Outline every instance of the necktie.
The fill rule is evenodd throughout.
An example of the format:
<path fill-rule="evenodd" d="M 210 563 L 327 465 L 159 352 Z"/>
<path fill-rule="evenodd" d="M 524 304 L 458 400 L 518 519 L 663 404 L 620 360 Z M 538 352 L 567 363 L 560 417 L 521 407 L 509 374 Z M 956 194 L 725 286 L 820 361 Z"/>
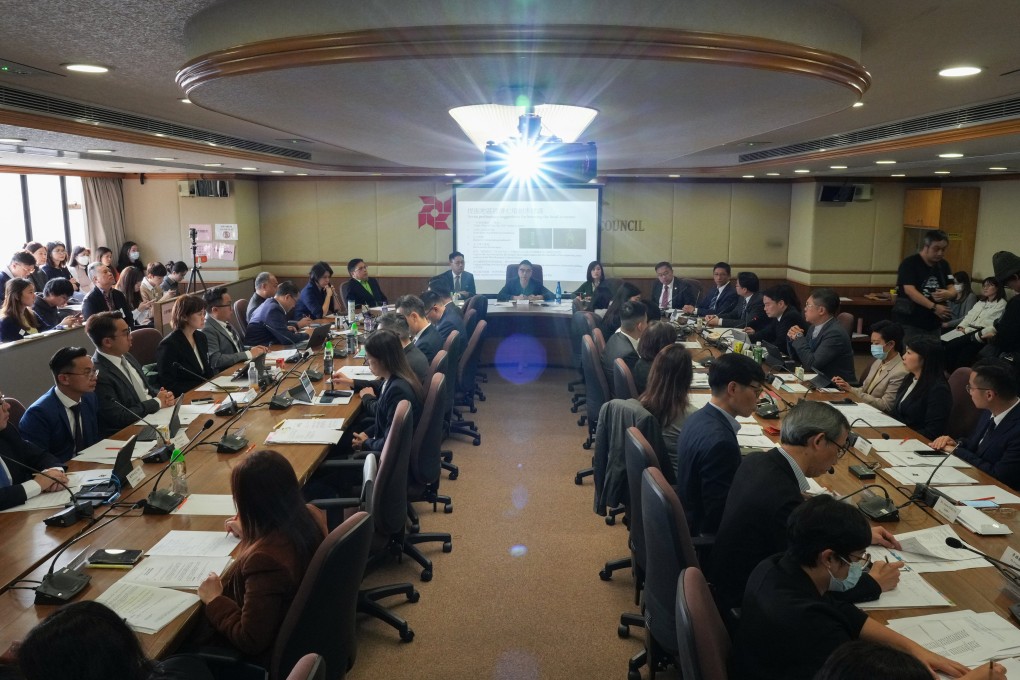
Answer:
<path fill-rule="evenodd" d="M 72 429 L 74 437 L 75 455 L 84 449 L 84 440 L 81 417 L 81 404 L 79 403 L 69 407 L 73 416 Z"/>
<path fill-rule="evenodd" d="M 145 401 L 149 399 L 149 395 L 137 371 L 131 365 L 123 356 L 121 359 L 121 368 L 127 378 L 134 388 L 140 401 Z"/>
<path fill-rule="evenodd" d="M 461 288 L 461 282 L 460 284 L 461 277 L 459 274 L 454 277 L 454 292 L 460 292 Z"/>
<path fill-rule="evenodd" d="M 716 289 L 708 305 L 708 309 L 713 310 L 715 309 L 715 306 L 719 296 L 719 289 Z"/>
<path fill-rule="evenodd" d="M 224 324 L 226 329 L 229 336 L 234 344 L 236 350 L 240 351 L 240 343 L 238 338 L 235 332 L 229 323 Z"/>
<path fill-rule="evenodd" d="M 669 298 L 670 286 L 666 285 L 663 285 L 662 295 L 660 301 L 660 309 L 665 309 L 669 307 L 670 300 Z"/>
<path fill-rule="evenodd" d="M 993 418 L 990 418 L 988 424 L 980 441 L 979 440 L 979 445 L 978 450 L 981 451 L 985 448 L 987 442 L 990 436 L 994 431 L 995 427 L 995 422 Z"/>
<path fill-rule="evenodd" d="M 104 293 L 104 297 L 108 310 L 109 311 L 113 311 L 114 307 L 110 293 Z"/>

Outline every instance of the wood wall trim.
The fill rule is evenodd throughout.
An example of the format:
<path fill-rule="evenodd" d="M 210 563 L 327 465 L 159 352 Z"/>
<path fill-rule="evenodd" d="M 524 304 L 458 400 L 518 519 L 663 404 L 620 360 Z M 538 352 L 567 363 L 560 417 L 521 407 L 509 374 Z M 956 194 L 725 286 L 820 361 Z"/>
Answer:
<path fill-rule="evenodd" d="M 863 67 L 845 56 L 773 39 L 674 29 L 580 24 L 539 26 L 481 25 L 399 27 L 320 35 L 277 38 L 219 50 L 192 59 L 180 68 L 175 79 L 188 93 L 203 84 L 222 78 L 298 67 L 382 61 L 528 54 L 543 57 L 606 58 L 707 63 L 771 70 L 827 80 L 862 95 L 870 87 L 871 77 Z"/>
<path fill-rule="evenodd" d="M 66 168 L 61 169 L 55 168 L 48 168 L 25 166 L 0 166 L 0 173 L 9 174 L 40 175 L 75 176 L 84 177 L 94 177 L 123 178 L 122 174 L 116 173 L 93 171 L 76 171 Z"/>
<path fill-rule="evenodd" d="M 873 275 L 884 276 L 897 274 L 897 270 L 810 270 L 787 264 L 785 268 L 807 274 L 812 275 Z"/>

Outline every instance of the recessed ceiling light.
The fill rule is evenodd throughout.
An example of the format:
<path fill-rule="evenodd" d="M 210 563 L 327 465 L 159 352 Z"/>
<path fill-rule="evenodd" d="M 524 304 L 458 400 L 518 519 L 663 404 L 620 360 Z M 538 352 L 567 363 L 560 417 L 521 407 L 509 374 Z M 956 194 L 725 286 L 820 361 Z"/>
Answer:
<path fill-rule="evenodd" d="M 810 172 L 810 170 L 808 169 L 795 169 L 794 172 L 798 174 L 805 174 Z"/>
<path fill-rule="evenodd" d="M 894 160 L 879 160 L 874 163 L 878 164 L 883 165 L 889 165 L 894 164 L 897 162 Z"/>
<path fill-rule="evenodd" d="M 188 98 L 182 98 L 179 100 L 181 103 L 190 104 L 192 103 L 190 99 Z"/>
<path fill-rule="evenodd" d="M 667 176 L 670 178 L 678 178 L 681 176 L 678 174 L 671 174 Z"/>
<path fill-rule="evenodd" d="M 167 136 L 163 133 L 154 133 L 155 136 L 160 137 L 164 137 Z"/>
<path fill-rule="evenodd" d="M 752 174 L 750 175 L 742 175 L 742 178 L 752 178 L 756 177 Z"/>
<path fill-rule="evenodd" d="M 19 138 L 0 138 L 0 143 L 15 144 L 22 143 L 27 141 L 27 139 Z"/>
<path fill-rule="evenodd" d="M 112 150 L 104 149 L 88 149 L 87 152 L 94 154 L 111 154 L 115 152 Z"/>
<path fill-rule="evenodd" d="M 208 145 L 212 147 L 216 147 L 217 145 L 216 143 L 212 142 L 207 142 L 207 146 Z"/>
<path fill-rule="evenodd" d="M 997 171 L 1004 171 L 1009 169 L 1007 167 L 997 166 L 993 166 L 995 167 L 991 167 L 987 168 L 990 170 Z"/>
<path fill-rule="evenodd" d="M 57 166 L 65 166 L 70 165 L 70 163 L 64 162 L 49 162 L 48 165 Z"/>
<path fill-rule="evenodd" d="M 889 175 L 892 177 L 905 177 L 905 174 L 901 173 L 897 173 L 899 174 L 895 174 Z"/>
<path fill-rule="evenodd" d="M 297 176 L 306 176 L 309 174 L 307 173 L 296 173 Z"/>
<path fill-rule="evenodd" d="M 934 174 L 941 175 L 946 175 L 951 174 L 950 171 L 934 171 Z"/>
<path fill-rule="evenodd" d="M 68 70 L 75 72 L 95 74 L 105 73 L 109 71 L 109 67 L 98 65 L 75 63 L 70 64 L 63 64 L 63 67 Z"/>
<path fill-rule="evenodd" d="M 203 166 L 208 167 L 220 167 L 224 164 L 220 163 L 204 163 Z"/>
<path fill-rule="evenodd" d="M 854 108 L 859 108 L 864 106 L 864 103 L 859 101 L 857 102 L 856 102 L 851 106 Z"/>
<path fill-rule="evenodd" d="M 830 166 L 830 169 L 838 170 L 843 169 L 847 169 L 847 166 L 843 165 L 834 165 Z"/>
<path fill-rule="evenodd" d="M 259 169 L 256 167 L 242 167 L 241 170 L 250 171 L 255 171 Z"/>
<path fill-rule="evenodd" d="M 765 176 L 780 176 L 780 173 L 776 172 L 770 172 L 765 174 L 767 175 Z"/>
<path fill-rule="evenodd" d="M 960 66 L 956 67 L 952 67 L 940 70 L 939 75 L 943 77 L 962 77 L 975 75 L 981 72 L 982 68 L 971 66 Z"/>
<path fill-rule="evenodd" d="M 939 155 L 940 158 L 959 158 L 963 157 L 963 153 L 944 153 Z"/>
<path fill-rule="evenodd" d="M 279 170 L 271 170 L 270 172 L 273 174 L 284 174 L 285 171 Z"/>
<path fill-rule="evenodd" d="M 154 157 L 153 160 L 160 161 L 173 161 L 177 159 L 173 157 L 172 157 Z"/>
<path fill-rule="evenodd" d="M 444 176 L 451 177 L 455 177 L 456 175 L 456 173 L 444 173 Z"/>

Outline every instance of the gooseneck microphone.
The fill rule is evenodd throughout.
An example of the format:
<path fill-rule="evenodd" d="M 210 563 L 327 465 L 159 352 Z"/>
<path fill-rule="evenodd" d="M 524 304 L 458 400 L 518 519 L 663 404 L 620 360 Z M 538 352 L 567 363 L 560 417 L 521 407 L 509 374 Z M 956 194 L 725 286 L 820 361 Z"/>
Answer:
<path fill-rule="evenodd" d="M 849 429 L 852 431 L 854 425 L 859 422 L 864 423 L 866 427 L 875 430 L 884 440 L 888 440 L 891 438 L 889 434 L 872 425 L 867 421 L 863 418 L 859 417 L 851 421 Z"/>
<path fill-rule="evenodd" d="M 178 362 L 173 362 L 172 367 L 176 370 L 180 370 L 195 378 L 201 380 L 203 384 L 207 382 L 220 391 L 226 394 L 231 404 L 221 404 L 214 412 L 215 415 L 222 416 L 234 416 L 238 411 L 238 406 L 230 391 L 220 386 L 213 380 L 208 379 L 201 375 L 192 371 Z"/>
<path fill-rule="evenodd" d="M 157 447 L 140 459 L 145 463 L 162 463 L 168 461 L 173 451 L 173 447 L 172 442 L 161 435 L 159 429 L 154 426 L 147 420 L 116 400 L 112 400 L 113 403 L 142 422 L 154 432 L 158 438 L 162 439 L 163 443 L 162 447 Z"/>
<path fill-rule="evenodd" d="M 279 378 L 269 403 L 270 410 L 284 410 L 293 405 L 294 399 L 289 393 L 279 394 L 280 388 L 285 380 L 291 376 L 304 362 L 311 358 L 311 353 L 294 365 Z"/>
<path fill-rule="evenodd" d="M 178 456 L 182 456 L 197 443 L 203 433 L 214 425 L 213 419 L 207 419 L 198 434 L 181 450 L 180 454 L 172 455 L 169 463 L 160 471 L 155 479 L 152 490 L 146 499 L 143 514 L 167 515 L 183 502 L 184 497 L 168 489 L 159 489 L 159 484 L 163 476 L 177 460 Z"/>
<path fill-rule="evenodd" d="M 0 453 L 0 457 L 8 464 L 12 463 L 28 471 L 57 483 L 69 493 L 71 505 L 60 512 L 44 519 L 44 523 L 48 526 L 66 527 L 74 524 L 83 518 L 93 516 L 94 507 L 90 501 L 79 501 L 76 495 L 68 485 L 40 470 L 31 467 L 18 460 Z"/>
<path fill-rule="evenodd" d="M 1013 574 L 1006 576 L 1013 581 L 1017 581 L 1020 576 L 1020 568 L 1002 561 L 994 558 L 965 544 L 957 538 L 948 536 L 945 540 L 946 545 L 955 549 L 965 550 L 975 554 L 981 557 L 992 564 L 1002 569 L 1009 570 Z"/>
<path fill-rule="evenodd" d="M 885 488 L 876 484 L 868 484 L 857 490 L 838 499 L 844 501 L 855 495 L 870 489 L 879 489 L 885 497 L 873 496 L 860 499 L 857 506 L 861 512 L 871 519 L 878 522 L 891 521 L 898 521 L 899 517 L 898 508 L 893 502 Z"/>
<path fill-rule="evenodd" d="M 951 454 L 945 456 L 933 469 L 929 477 L 925 483 L 921 484 L 916 484 L 910 497 L 904 506 L 914 503 L 920 502 L 929 507 L 934 507 L 939 498 L 948 498 L 945 494 L 931 486 L 933 480 L 936 474 L 941 467 L 951 456 Z"/>

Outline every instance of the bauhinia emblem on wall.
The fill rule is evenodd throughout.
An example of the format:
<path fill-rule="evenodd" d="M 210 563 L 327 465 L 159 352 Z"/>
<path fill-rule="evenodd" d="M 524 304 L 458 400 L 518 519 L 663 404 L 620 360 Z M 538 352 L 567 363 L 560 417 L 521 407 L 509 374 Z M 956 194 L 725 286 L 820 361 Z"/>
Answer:
<path fill-rule="evenodd" d="M 418 214 L 418 228 L 425 226 L 430 226 L 436 230 L 451 230 L 448 221 L 452 210 L 452 197 L 444 201 L 434 196 L 420 196 L 423 205 Z"/>

